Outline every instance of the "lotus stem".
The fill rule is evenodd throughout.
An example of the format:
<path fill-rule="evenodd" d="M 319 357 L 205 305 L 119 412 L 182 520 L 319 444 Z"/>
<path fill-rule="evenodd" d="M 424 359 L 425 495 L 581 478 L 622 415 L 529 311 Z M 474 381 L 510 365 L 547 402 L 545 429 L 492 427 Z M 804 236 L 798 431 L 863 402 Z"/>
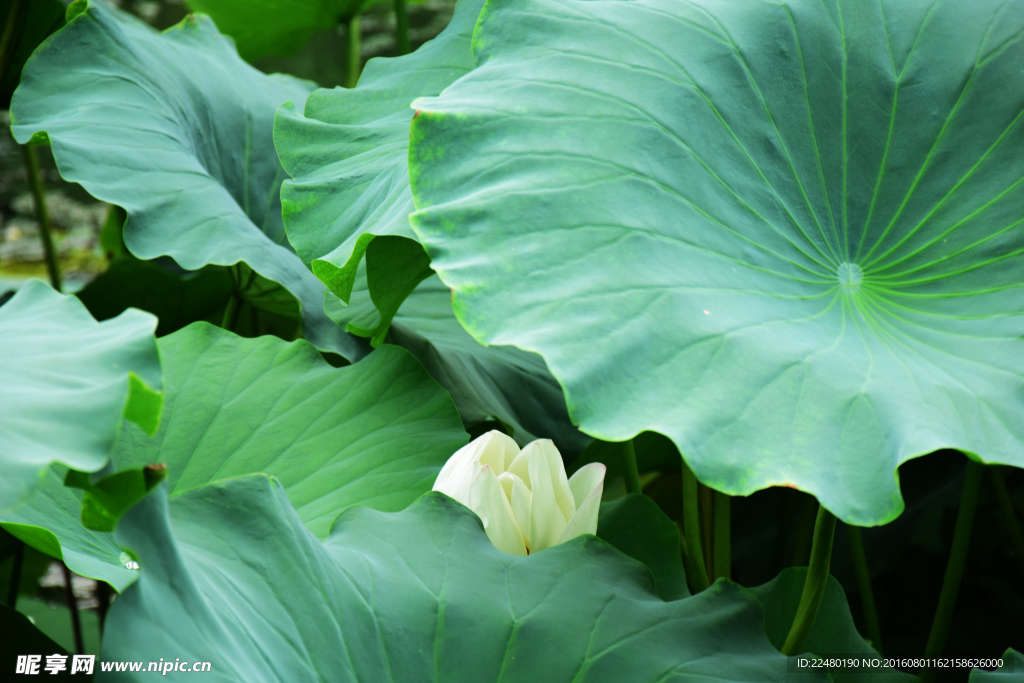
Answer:
<path fill-rule="evenodd" d="M 698 482 L 698 487 L 700 506 L 700 514 L 703 545 L 702 547 L 706 573 L 710 580 L 714 579 L 715 575 L 713 563 L 714 557 L 714 516 L 713 491 L 703 484 Z"/>
<path fill-rule="evenodd" d="M 998 466 L 988 467 L 996 496 L 997 502 L 1003 516 L 1008 536 L 1015 555 L 1024 570 L 1024 534 L 1014 512 L 1013 505 L 1005 483 L 1002 469 Z"/>
<path fill-rule="evenodd" d="M 688 578 L 696 576 L 696 571 L 692 559 L 689 555 L 687 540 L 684 532 L 677 521 L 677 526 L 679 529 L 680 537 L 681 555 L 685 573 Z"/>
<path fill-rule="evenodd" d="M 356 14 L 344 20 L 344 36 L 346 65 L 345 70 L 345 87 L 351 89 L 356 87 L 361 72 L 361 49 L 360 16 Z"/>
<path fill-rule="evenodd" d="M 227 303 L 221 323 L 221 328 L 228 331 L 233 331 L 237 324 L 241 305 L 241 297 L 237 291 L 232 291 Z"/>
<path fill-rule="evenodd" d="M 984 465 L 969 459 L 965 472 L 960 504 L 955 527 L 950 554 L 942 587 L 925 652 L 924 659 L 939 657 L 945 644 L 952 618 L 961 581 L 966 563 L 972 527 L 978 500 Z M 936 669 L 932 667 L 922 668 L 920 675 L 922 683 L 929 683 L 935 679 Z"/>
<path fill-rule="evenodd" d="M 411 50 L 408 27 L 408 17 L 407 13 L 406 0 L 394 0 L 394 8 L 396 19 L 396 39 L 397 51 L 399 55 L 408 54 Z"/>
<path fill-rule="evenodd" d="M 623 456 L 624 476 L 627 493 L 642 493 L 642 487 L 640 481 L 635 451 L 634 441 L 632 439 L 623 443 Z"/>
<path fill-rule="evenodd" d="M 731 579 L 731 499 L 729 495 L 716 491 L 714 491 L 714 556 L 713 565 L 715 579 L 722 578 Z"/>
<path fill-rule="evenodd" d="M 71 616 L 75 642 L 76 654 L 84 654 L 85 651 L 80 618 L 77 602 L 73 592 L 72 577 L 71 573 L 67 565 L 62 562 L 61 565 L 63 573 L 65 586 L 65 594 Z"/>
<path fill-rule="evenodd" d="M 682 465 L 682 476 L 684 519 L 684 541 L 686 545 L 686 555 L 690 561 L 693 571 L 689 577 L 693 593 L 704 591 L 709 585 L 700 539 L 701 538 L 699 513 L 698 484 L 696 477 L 684 461 Z"/>
<path fill-rule="evenodd" d="M 8 591 L 7 602 L 7 606 L 12 610 L 16 609 L 17 600 L 19 591 L 24 553 L 24 542 L 15 537 L 14 539 L 15 547 Z"/>
<path fill-rule="evenodd" d="M 882 650 L 880 628 L 871 582 L 870 575 L 867 564 L 860 527 L 849 525 L 846 526 L 854 570 L 860 596 L 863 615 L 868 636 L 874 649 L 881 654 Z"/>
<path fill-rule="evenodd" d="M 45 197 L 45 190 L 41 180 L 38 158 L 35 148 L 27 144 L 22 146 L 22 152 L 39 228 L 48 273 L 51 285 L 58 292 L 62 291 L 61 278 L 52 238 L 50 222 Z"/>
<path fill-rule="evenodd" d="M 810 561 L 800 602 L 791 628 L 781 651 L 788 656 L 798 653 L 812 629 L 817 616 L 827 583 L 836 523 L 836 517 L 824 507 L 819 505 L 814 528 Z"/>

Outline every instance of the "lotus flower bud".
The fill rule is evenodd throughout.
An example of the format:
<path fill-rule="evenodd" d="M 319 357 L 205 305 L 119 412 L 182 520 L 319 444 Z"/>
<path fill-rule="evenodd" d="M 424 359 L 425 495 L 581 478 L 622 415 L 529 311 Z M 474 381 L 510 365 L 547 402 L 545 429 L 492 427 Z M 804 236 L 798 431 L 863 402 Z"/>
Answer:
<path fill-rule="evenodd" d="M 499 431 L 491 431 L 476 439 L 455 453 L 443 467 L 433 487 L 473 510 L 481 519 L 488 537 L 497 548 L 509 554 L 528 555 L 581 535 L 596 533 L 599 509 L 606 469 L 602 463 L 587 464 L 568 479 L 558 450 L 550 440 L 537 440 L 520 449 L 514 440 Z"/>

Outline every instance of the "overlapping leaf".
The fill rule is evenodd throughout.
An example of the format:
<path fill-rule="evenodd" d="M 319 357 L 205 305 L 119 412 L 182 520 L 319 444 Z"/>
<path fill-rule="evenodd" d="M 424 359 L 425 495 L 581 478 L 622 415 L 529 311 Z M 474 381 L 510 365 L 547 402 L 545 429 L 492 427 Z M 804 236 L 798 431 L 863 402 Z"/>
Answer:
<path fill-rule="evenodd" d="M 857 632 L 842 586 L 830 575 L 826 583 L 821 605 L 813 626 L 803 646 L 803 651 L 826 657 L 839 654 L 852 656 L 860 664 L 865 659 L 880 659 L 881 655 Z M 765 611 L 765 631 L 773 644 L 780 649 L 785 642 L 799 605 L 807 574 L 807 567 L 793 567 L 785 570 L 769 583 L 750 589 Z M 832 680 L 836 683 L 851 681 L 881 683 L 912 683 L 920 680 L 914 676 L 882 665 L 862 668 L 827 667 Z"/>
<path fill-rule="evenodd" d="M 274 137 L 283 166 L 294 179 L 285 182 L 281 194 L 287 236 L 302 259 L 344 302 L 349 303 L 358 267 L 365 254 L 371 299 L 380 313 L 372 328 L 349 327 L 351 332 L 373 338 L 374 345 L 380 344 L 394 313 L 417 284 L 431 273 L 428 258 L 418 244 L 407 219 L 414 206 L 409 188 L 407 161 L 411 101 L 418 96 L 435 95 L 473 67 L 470 37 L 483 1 L 461 0 L 447 29 L 412 54 L 396 58 L 369 60 L 356 89 L 319 90 L 310 95 L 302 112 L 301 102 L 283 106 L 277 117 Z M 400 241 L 374 239 L 383 236 L 407 238 Z"/>
<path fill-rule="evenodd" d="M 133 419 L 151 434 L 160 422 L 161 396 L 153 392 L 161 387 L 161 372 L 154 331 L 157 319 L 133 309 L 105 323 L 97 323 L 74 297 L 59 294 L 40 281 L 31 279 L 0 310 L 0 463 L 0 511 L 15 509 L 25 503 L 39 486 L 50 463 L 58 462 L 88 473 L 103 469 L 124 418 Z"/>
<path fill-rule="evenodd" d="M 404 512 L 387 514 L 356 506 L 341 515 L 323 545 L 303 526 L 278 483 L 266 476 L 252 476 L 194 489 L 166 503 L 162 496 L 151 496 L 123 518 L 117 538 L 138 550 L 143 567 L 141 580 L 122 595 L 108 617 L 102 660 L 150 659 L 152 651 L 170 647 L 183 659 L 215 662 L 212 674 L 226 680 L 316 678 L 383 681 L 672 681 L 801 680 L 804 675 L 787 673 L 787 662 L 764 637 L 758 604 L 738 586 L 724 582 L 698 596 L 667 603 L 658 598 L 647 570 L 599 540 L 585 536 L 528 557 L 509 556 L 493 548 L 475 514 L 439 493 L 430 493 Z"/>
<path fill-rule="evenodd" d="M 283 101 L 303 101 L 314 84 L 279 75 L 266 76 L 244 63 L 208 18 L 193 15 L 161 35 L 129 16 L 98 2 L 78 0 L 68 9 L 69 22 L 28 62 L 12 104 L 12 130 L 18 142 L 49 140 L 62 177 L 85 187 L 94 197 L 126 208 L 129 216 L 124 232 L 125 242 L 134 255 L 147 259 L 169 254 L 185 269 L 196 270 L 207 264 L 230 265 L 241 261 L 266 278 L 283 285 L 301 304 L 304 336 L 318 346 L 352 359 L 362 355 L 357 344 L 324 316 L 322 309 L 322 286 L 295 255 L 286 241 L 280 215 L 279 186 L 286 175 L 278 162 L 272 141 L 274 112 Z"/>
<path fill-rule="evenodd" d="M 672 522 L 651 498 L 641 494 L 629 494 L 617 500 L 602 504 L 598 523 L 597 536 L 646 566 L 652 572 L 659 596 L 667 601 L 690 596 L 680 551 L 680 535 L 678 527 Z"/>
<path fill-rule="evenodd" d="M 468 429 L 492 418 L 513 428 L 515 439 L 522 445 L 538 438 L 552 438 L 561 453 L 569 462 L 585 448 L 590 439 L 573 426 L 569 418 L 562 389 L 551 375 L 541 357 L 513 347 L 483 346 L 471 337 L 461 326 L 452 312 L 451 293 L 436 276 L 422 282 L 402 305 L 389 329 L 388 341 L 409 350 L 452 396 Z M 327 306 L 327 313 L 340 324 L 351 323 L 353 315 L 357 323 L 378 318 L 378 314 L 366 298 L 365 287 L 360 287 L 348 307 L 336 302 Z"/>
<path fill-rule="evenodd" d="M 53 466 L 46 473 L 40 488 L 26 504 L 13 513 L 5 513 L 0 518 L 3 527 L 29 545 L 53 557 L 63 560 L 68 567 L 77 574 L 106 581 L 118 591 L 122 591 L 137 578 L 137 569 L 133 568 L 134 556 L 118 546 L 112 534 L 90 530 L 83 527 L 81 517 L 83 492 L 63 486 L 66 468 Z"/>
<path fill-rule="evenodd" d="M 186 0 L 191 10 L 209 14 L 222 31 L 233 38 L 241 56 L 249 61 L 268 55 L 288 56 L 298 51 L 314 33 L 336 27 L 343 18 L 360 13 L 375 0 Z"/>
<path fill-rule="evenodd" d="M 222 321 L 225 305 L 232 292 L 232 279 L 227 269 L 216 267 L 207 267 L 198 272 L 184 276 L 169 272 L 156 264 L 126 255 L 114 259 L 106 270 L 75 294 L 98 320 L 110 319 L 131 307 L 152 313 L 158 318 L 157 335 L 164 336 L 198 320 L 205 320 L 218 323 Z"/>
<path fill-rule="evenodd" d="M 387 511 L 399 510 L 430 489 L 444 461 L 468 440 L 451 399 L 408 353 L 394 346 L 383 347 L 354 365 L 332 369 L 307 342 L 286 343 L 271 336 L 248 340 L 199 322 L 158 341 L 164 362 L 165 411 L 159 430 L 154 438 L 127 424 L 111 455 L 115 470 L 128 470 L 154 463 L 166 463 L 171 497 L 213 481 L 259 472 L 271 473 L 281 481 L 302 520 L 317 536 L 325 537 L 338 512 L 355 503 Z M 52 472 L 42 492 L 18 512 L 2 517 L 16 534 L 45 551 L 62 556 L 77 573 L 106 580 L 121 589 L 134 577 L 125 568 L 126 557 L 108 534 L 97 534 L 77 524 L 82 494 L 64 487 L 60 476 Z M 40 547 L 51 532 L 59 546 Z"/>
<path fill-rule="evenodd" d="M 879 524 L 895 518 L 903 507 L 894 471 L 902 462 L 942 447 L 955 447 L 990 462 L 1024 465 L 1024 310 L 1020 272 L 1024 264 L 1024 86 L 1024 5 L 1021 0 L 763 2 L 499 0 L 489 4 L 473 39 L 478 66 L 437 98 L 416 100 L 409 173 L 418 211 L 411 219 L 443 280 L 454 289 L 456 313 L 476 339 L 538 351 L 566 389 L 571 415 L 584 431 L 614 442 L 648 429 L 670 435 L 702 481 L 735 495 L 786 483 L 810 492 L 848 523 Z"/>

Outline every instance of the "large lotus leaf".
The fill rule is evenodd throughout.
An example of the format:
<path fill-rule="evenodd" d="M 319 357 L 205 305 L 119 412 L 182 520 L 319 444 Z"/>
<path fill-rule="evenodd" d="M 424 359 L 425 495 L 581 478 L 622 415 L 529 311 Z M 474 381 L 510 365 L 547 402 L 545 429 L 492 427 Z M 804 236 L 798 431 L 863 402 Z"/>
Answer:
<path fill-rule="evenodd" d="M 284 286 L 301 304 L 304 336 L 318 346 L 353 359 L 360 355 L 356 342 L 325 317 L 322 308 L 323 287 L 301 262 L 286 241 L 280 215 L 279 186 L 285 175 L 277 159 L 272 140 L 274 111 L 283 101 L 302 101 L 314 85 L 285 76 L 261 74 L 238 58 L 230 40 L 222 36 L 208 18 L 193 15 L 162 34 L 103 3 L 78 0 L 68 9 L 69 23 L 49 40 L 27 64 L 12 103 L 12 130 L 18 142 L 49 140 L 58 168 L 66 180 L 79 183 L 96 198 L 124 207 L 129 212 L 123 239 L 132 253 L 145 260 L 167 254 L 189 271 L 208 264 L 227 265 L 243 262 L 264 277 Z"/>
<path fill-rule="evenodd" d="M 153 391 L 161 387 L 161 369 L 154 332 L 156 318 L 132 309 L 109 321 L 97 323 L 74 297 L 59 294 L 39 280 L 29 280 L 0 310 L 0 444 L 0 511 L 15 509 L 25 503 L 41 483 L 48 465 L 55 461 L 88 473 L 102 469 L 108 459 L 123 418 L 133 419 L 152 435 L 160 421 L 161 397 Z M 150 438 L 139 428 L 142 439 Z"/>
<path fill-rule="evenodd" d="M 302 341 L 287 343 L 273 337 L 245 339 L 204 323 L 196 323 L 159 341 L 165 364 L 166 411 L 158 433 L 152 440 L 138 429 L 127 427 L 112 456 L 118 470 L 166 462 L 171 497 L 213 481 L 261 471 L 279 478 L 303 521 L 316 535 L 324 538 L 340 509 L 357 504 L 388 511 L 401 510 L 431 488 L 443 463 L 468 440 L 452 400 L 411 355 L 398 347 L 384 346 L 353 365 L 333 369 L 312 346 Z"/>
<path fill-rule="evenodd" d="M 845 521 L 868 526 L 892 520 L 903 508 L 895 473 L 899 463 L 943 447 L 958 448 L 984 461 L 1024 465 L 1024 321 L 1020 272 L 1024 264 L 1024 39 L 1024 0 L 920 0 L 672 1 L 497 0 L 489 3 L 473 38 L 478 66 L 437 98 L 415 101 L 409 173 L 418 211 L 411 219 L 443 280 L 454 289 L 456 314 L 476 339 L 538 351 L 566 389 L 570 414 L 586 433 L 617 442 L 648 428 L 671 437 L 703 482 L 734 495 L 786 483 L 810 492 Z"/>
<path fill-rule="evenodd" d="M 13 512 L 0 515 L 0 525 L 29 545 L 51 556 L 62 560 L 74 572 L 80 575 L 105 581 L 120 592 L 137 579 L 138 573 L 133 564 L 135 558 L 116 544 L 113 534 L 84 529 L 81 520 L 83 492 L 64 486 L 66 468 L 54 465 L 48 470 L 40 488 L 26 505 Z"/>
<path fill-rule="evenodd" d="M 474 67 L 469 39 L 483 4 L 481 0 L 461 0 L 447 29 L 412 54 L 394 58 L 369 60 L 355 89 L 316 90 L 306 101 L 303 114 L 293 103 L 280 108 L 275 125 L 274 138 L 283 166 L 294 179 L 284 181 L 281 194 L 287 236 L 304 262 L 340 298 L 349 304 L 358 267 L 365 255 L 371 296 L 381 316 L 369 329 L 349 328 L 354 333 L 372 337 L 379 345 L 396 310 L 415 285 L 430 274 L 429 259 L 417 243 L 407 217 L 414 207 L 409 185 L 407 162 L 412 101 L 417 97 L 440 94 L 442 90 Z M 373 241 L 380 236 L 403 237 L 414 244 L 382 249 Z M 384 292 L 395 293 L 388 302 Z"/>
<path fill-rule="evenodd" d="M 280 480 L 303 521 L 314 534 L 324 538 L 341 509 L 356 504 L 388 511 L 400 510 L 431 488 L 443 463 L 468 440 L 452 400 L 408 352 L 393 346 L 382 347 L 354 365 L 333 369 L 306 341 L 287 343 L 271 336 L 247 340 L 202 322 L 158 340 L 164 363 L 165 408 L 159 431 L 153 439 L 132 425 L 126 425 L 111 454 L 114 470 L 128 470 L 154 463 L 166 463 L 170 497 L 217 480 L 260 472 L 272 474 Z M 24 508 L 0 518 L 12 532 L 46 553 L 63 558 L 76 573 L 107 581 L 120 590 L 135 578 L 113 536 L 84 529 L 79 521 L 82 493 L 62 486 L 62 473 L 52 472 L 42 490 Z"/>
<path fill-rule="evenodd" d="M 1002 655 L 1003 665 L 995 671 L 988 671 L 977 669 L 972 670 L 970 677 L 970 683 L 1011 683 L 1024 681 L 1024 655 L 1010 648 Z"/>
<path fill-rule="evenodd" d="M 802 652 L 810 652 L 823 657 L 842 655 L 857 655 L 857 661 L 880 658 L 879 653 L 857 632 L 844 591 L 837 580 L 830 575 L 827 580 L 820 608 L 811 631 L 802 648 Z M 807 567 L 793 567 L 785 570 L 767 584 L 749 589 L 765 610 L 765 632 L 776 647 L 782 648 L 793 622 L 804 588 L 807 572 Z M 835 683 L 850 681 L 868 681 L 880 683 L 910 683 L 920 680 L 915 676 L 891 668 L 879 667 L 856 668 L 828 667 L 829 673 Z"/>
<path fill-rule="evenodd" d="M 457 321 L 452 310 L 450 290 L 435 276 L 422 282 L 401 306 L 389 330 L 388 341 L 410 351 L 452 396 L 467 427 L 472 427 L 486 420 L 495 419 L 513 428 L 514 438 L 522 445 L 539 438 L 551 438 L 569 463 L 585 448 L 590 439 L 571 424 L 561 388 L 551 375 L 541 357 L 513 347 L 483 346 L 471 337 Z M 350 316 L 375 318 L 377 314 L 366 298 L 366 287 L 359 286 L 350 306 L 343 306 L 335 299 L 326 305 L 327 313 L 340 324 L 352 323 Z"/>
<path fill-rule="evenodd" d="M 232 280 L 228 269 L 210 265 L 196 273 L 181 275 L 169 271 L 152 262 L 139 260 L 127 254 L 114 259 L 107 270 L 95 278 L 76 294 L 93 316 L 100 320 L 112 318 L 131 307 L 153 313 L 159 321 L 156 331 L 157 336 L 164 336 L 198 320 L 205 320 L 218 323 L 222 321 L 226 303 L 232 292 Z"/>
<path fill-rule="evenodd" d="M 35 48 L 48 36 L 64 24 L 65 7 L 57 0 L 20 0 L 17 4 L 18 13 L 12 14 L 12 10 L 16 4 L 16 0 L 0 0 L 0 16 L 4 21 L 3 33 L 12 30 L 8 43 L 0 45 L 0 87 L 0 109 L 9 109 L 11 97 L 18 84 L 23 66 Z"/>
<path fill-rule="evenodd" d="M 648 681 L 776 681 L 791 680 L 786 661 L 765 638 L 759 605 L 741 588 L 726 582 L 695 597 L 665 603 L 656 596 L 649 572 L 602 541 L 586 536 L 527 557 L 508 556 L 493 547 L 474 513 L 439 493 L 428 494 L 404 512 L 384 513 L 356 506 L 341 515 L 323 545 L 305 529 L 277 481 L 261 475 L 225 481 L 193 490 L 166 503 L 162 495 L 151 495 L 123 518 L 116 536 L 137 550 L 142 567 L 140 580 L 114 603 L 107 621 L 102 660 L 150 660 L 153 652 L 173 649 L 175 658 L 212 662 L 211 680 L 303 680 L 324 677 L 340 681 Z"/>
<path fill-rule="evenodd" d="M 343 18 L 360 13 L 375 0 L 186 0 L 190 10 L 209 14 L 223 32 L 233 38 L 240 55 L 249 61 L 268 55 L 288 56 L 300 50 L 314 33 L 336 27 Z"/>
<path fill-rule="evenodd" d="M 652 499 L 642 494 L 634 493 L 613 501 L 601 504 L 598 526 L 596 535 L 631 557 L 639 561 L 650 569 L 654 577 L 658 595 L 667 601 L 690 596 L 681 555 L 681 538 L 679 529 L 673 521 L 666 516 Z"/>

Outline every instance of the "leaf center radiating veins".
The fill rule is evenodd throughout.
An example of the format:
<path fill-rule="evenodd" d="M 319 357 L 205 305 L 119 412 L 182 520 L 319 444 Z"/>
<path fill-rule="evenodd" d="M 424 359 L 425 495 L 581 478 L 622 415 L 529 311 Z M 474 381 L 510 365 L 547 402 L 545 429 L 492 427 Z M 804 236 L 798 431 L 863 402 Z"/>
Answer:
<path fill-rule="evenodd" d="M 839 265 L 837 269 L 837 275 L 840 286 L 844 291 L 855 292 L 859 290 L 863 280 L 863 272 L 860 266 L 854 263 L 844 262 Z"/>

